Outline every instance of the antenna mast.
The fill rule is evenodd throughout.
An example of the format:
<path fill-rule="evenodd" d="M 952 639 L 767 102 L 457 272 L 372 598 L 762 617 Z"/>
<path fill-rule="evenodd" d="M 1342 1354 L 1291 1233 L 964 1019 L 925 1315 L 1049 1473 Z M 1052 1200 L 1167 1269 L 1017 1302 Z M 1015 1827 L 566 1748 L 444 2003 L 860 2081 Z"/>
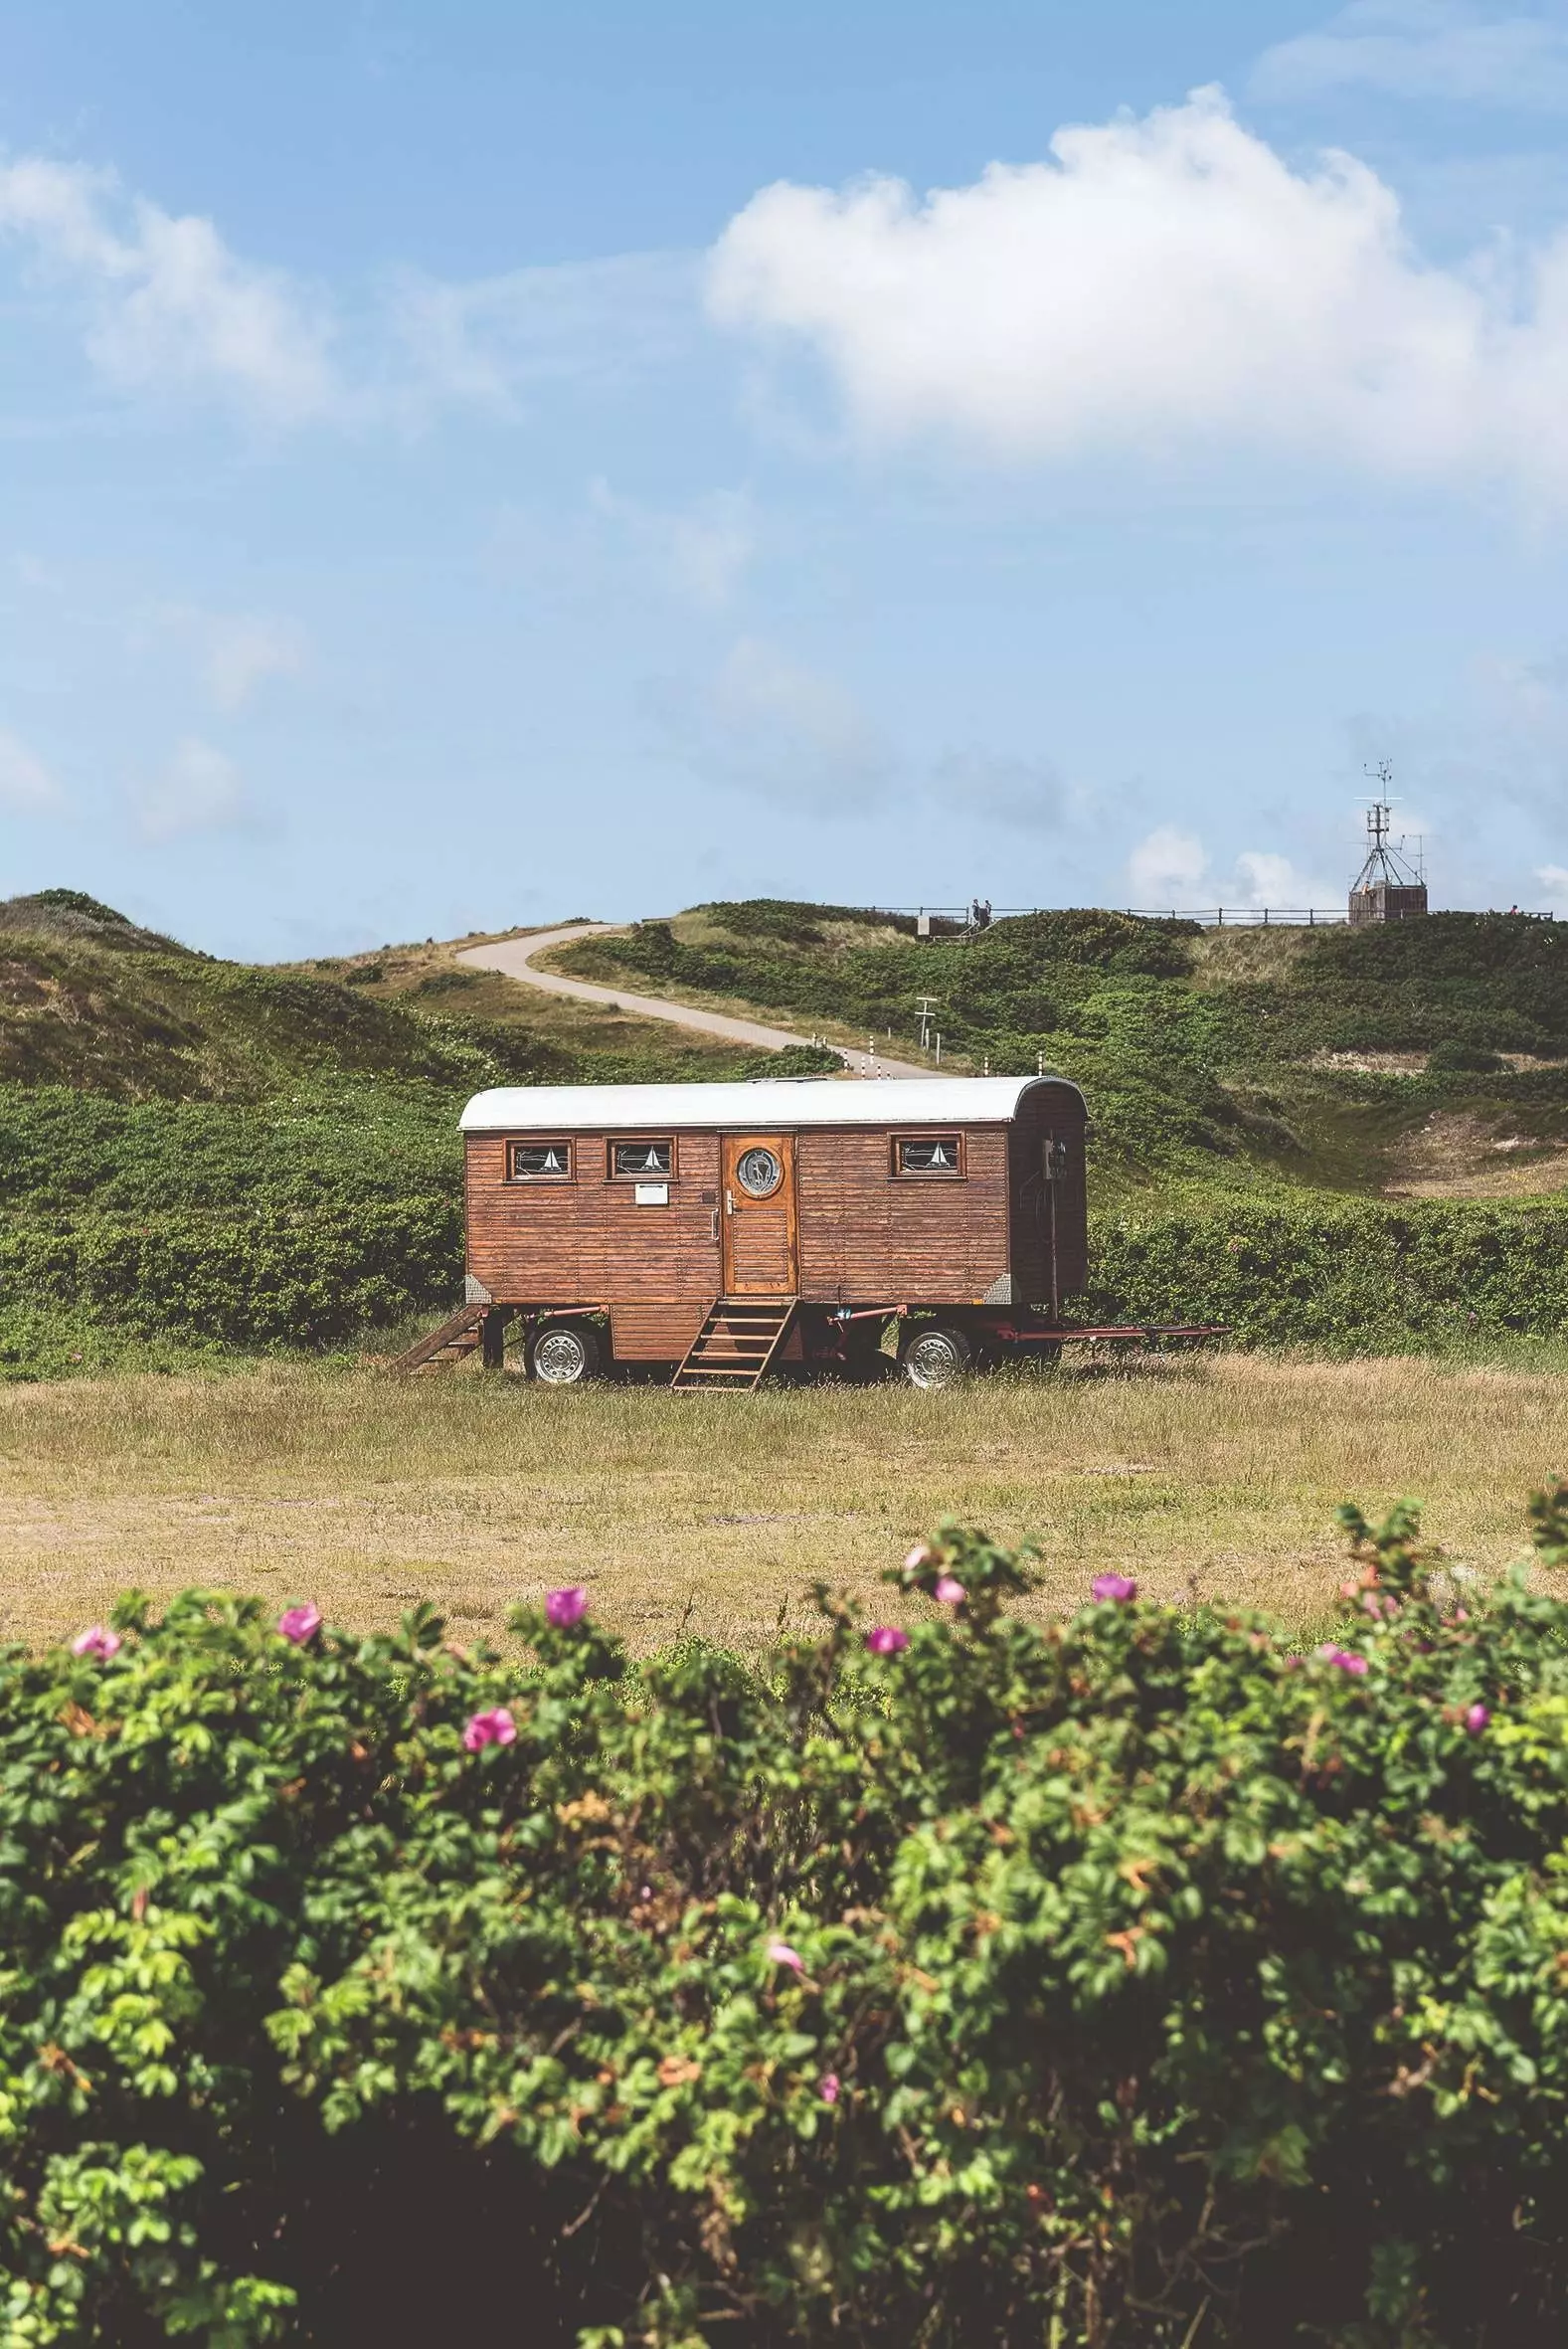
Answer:
<path fill-rule="evenodd" d="M 1365 771 L 1377 787 L 1377 796 L 1366 804 L 1367 854 L 1349 898 L 1349 919 L 1352 926 L 1423 915 L 1429 910 L 1424 874 L 1405 857 L 1403 838 L 1396 848 L 1391 839 L 1392 799 L 1389 792 L 1394 772 L 1386 758 Z"/>

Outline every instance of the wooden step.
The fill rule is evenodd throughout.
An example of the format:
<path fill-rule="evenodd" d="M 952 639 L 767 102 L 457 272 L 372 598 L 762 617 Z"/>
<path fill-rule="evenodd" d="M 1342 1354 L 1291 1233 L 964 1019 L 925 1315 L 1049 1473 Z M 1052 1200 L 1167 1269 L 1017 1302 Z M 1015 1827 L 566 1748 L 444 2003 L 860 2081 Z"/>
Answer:
<path fill-rule="evenodd" d="M 716 1299 L 671 1382 L 674 1389 L 687 1391 L 707 1386 L 730 1391 L 753 1391 L 775 1358 L 793 1320 L 798 1300 L 792 1296 L 775 1299 Z"/>
<path fill-rule="evenodd" d="M 482 1325 L 487 1308 L 481 1305 L 465 1305 L 437 1329 L 419 1341 L 389 1366 L 396 1372 L 409 1373 L 432 1367 L 444 1367 L 470 1354 L 481 1344 Z"/>

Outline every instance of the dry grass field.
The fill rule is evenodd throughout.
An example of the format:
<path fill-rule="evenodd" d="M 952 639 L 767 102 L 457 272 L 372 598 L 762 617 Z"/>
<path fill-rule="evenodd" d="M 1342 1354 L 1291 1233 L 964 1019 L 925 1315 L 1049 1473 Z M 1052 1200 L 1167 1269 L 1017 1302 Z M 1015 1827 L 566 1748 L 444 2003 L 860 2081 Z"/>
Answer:
<path fill-rule="evenodd" d="M 400 1383 L 379 1372 L 278 1367 L 191 1379 L 141 1375 L 0 1389 L 0 1634 L 38 1642 L 94 1619 L 127 1583 L 162 1592 L 191 1580 L 316 1600 L 354 1628 L 390 1623 L 415 1597 L 429 1596 L 460 1626 L 499 1635 L 510 1602 L 565 1579 L 587 1582 L 599 1614 L 644 1650 L 686 1628 L 752 1652 L 817 1575 L 874 1594 L 879 1572 L 949 1513 L 1009 1539 L 1034 1533 L 1046 1552 L 1046 1602 L 1071 1603 L 1105 1564 L 1135 1570 L 1149 1591 L 1259 1602 L 1302 1628 L 1325 1614 L 1342 1571 L 1331 1515 L 1342 1497 L 1374 1510 L 1407 1493 L 1427 1503 L 1429 1529 L 1455 1560 L 1486 1571 L 1521 1553 L 1525 1493 L 1568 1460 L 1568 1375 L 1415 1360 L 1300 1363 L 1242 1355 L 981 1381 L 951 1393 L 783 1386 L 749 1399 L 616 1386 L 567 1395 L 469 1371 Z"/>

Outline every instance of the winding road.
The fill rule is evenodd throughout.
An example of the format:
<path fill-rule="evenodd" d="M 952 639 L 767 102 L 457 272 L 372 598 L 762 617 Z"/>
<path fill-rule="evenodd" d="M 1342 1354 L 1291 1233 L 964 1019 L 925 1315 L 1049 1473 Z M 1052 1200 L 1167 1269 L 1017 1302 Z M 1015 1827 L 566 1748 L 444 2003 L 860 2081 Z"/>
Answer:
<path fill-rule="evenodd" d="M 556 947 L 582 938 L 623 934 L 629 925 L 576 924 L 516 939 L 458 951 L 454 959 L 475 968 L 495 972 L 547 994 L 612 1008 L 756 1047 L 780 1050 L 810 1040 L 798 1033 L 657 997 L 642 995 L 534 969 L 533 958 Z M 859 1050 L 832 1046 L 841 1052 L 846 1068 L 861 1077 L 912 1078 L 932 1075 L 931 1069 Z"/>

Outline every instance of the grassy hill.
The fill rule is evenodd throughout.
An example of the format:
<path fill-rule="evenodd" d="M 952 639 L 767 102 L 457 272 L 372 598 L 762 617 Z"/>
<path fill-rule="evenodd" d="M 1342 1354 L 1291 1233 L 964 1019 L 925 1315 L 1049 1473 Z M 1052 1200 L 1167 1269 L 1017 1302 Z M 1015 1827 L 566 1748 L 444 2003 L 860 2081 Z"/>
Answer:
<path fill-rule="evenodd" d="M 915 998 L 936 996 L 949 1065 L 1030 1072 L 1042 1056 L 1084 1083 L 1093 1113 L 1094 1289 L 1082 1307 L 1096 1318 L 1216 1318 L 1257 1339 L 1384 1347 L 1568 1334 L 1568 925 L 1452 915 L 1377 933 L 1212 932 L 1096 912 L 1037 915 L 972 938 L 916 939 L 913 922 L 862 910 L 764 902 L 714 905 L 560 952 L 564 967 L 658 994 L 739 1006 L 849 1042 L 889 1028 L 903 1057 L 916 1057 Z M 413 944 L 283 969 L 258 969 L 197 954 L 73 891 L 51 891 L 0 905 L 0 1376 L 37 1376 L 130 1358 L 169 1364 L 246 1350 L 378 1344 L 451 1303 L 461 1272 L 459 1105 L 478 1086 L 502 1081 L 646 1081 L 807 1071 L 821 1056 L 750 1054 L 616 1011 L 540 997 L 454 960 L 464 941 Z"/>
<path fill-rule="evenodd" d="M 936 997 L 946 1064 L 1028 1074 L 1043 1059 L 1085 1085 L 1096 1126 L 1095 1166 L 1100 1202 L 1277 1187 L 1365 1196 L 1519 1196 L 1568 1184 L 1568 927 L 1522 917 L 1446 914 L 1381 930 L 1211 930 L 1097 911 L 1064 911 L 999 922 L 978 936 L 917 939 L 912 918 L 770 901 L 709 906 L 557 951 L 556 969 L 778 1015 L 850 1039 L 890 1031 L 900 1056 L 918 1058 L 917 997 Z"/>
<path fill-rule="evenodd" d="M 30 1376 L 135 1357 L 172 1364 L 206 1349 L 346 1343 L 448 1307 L 461 1279 L 459 1107 L 475 1089 L 497 1082 L 652 1081 L 751 1074 L 771 1059 L 612 1014 L 590 1018 L 455 964 L 452 946 L 426 945 L 286 969 L 254 968 L 197 953 L 77 892 L 55 889 L 0 904 L 0 1376 Z"/>

